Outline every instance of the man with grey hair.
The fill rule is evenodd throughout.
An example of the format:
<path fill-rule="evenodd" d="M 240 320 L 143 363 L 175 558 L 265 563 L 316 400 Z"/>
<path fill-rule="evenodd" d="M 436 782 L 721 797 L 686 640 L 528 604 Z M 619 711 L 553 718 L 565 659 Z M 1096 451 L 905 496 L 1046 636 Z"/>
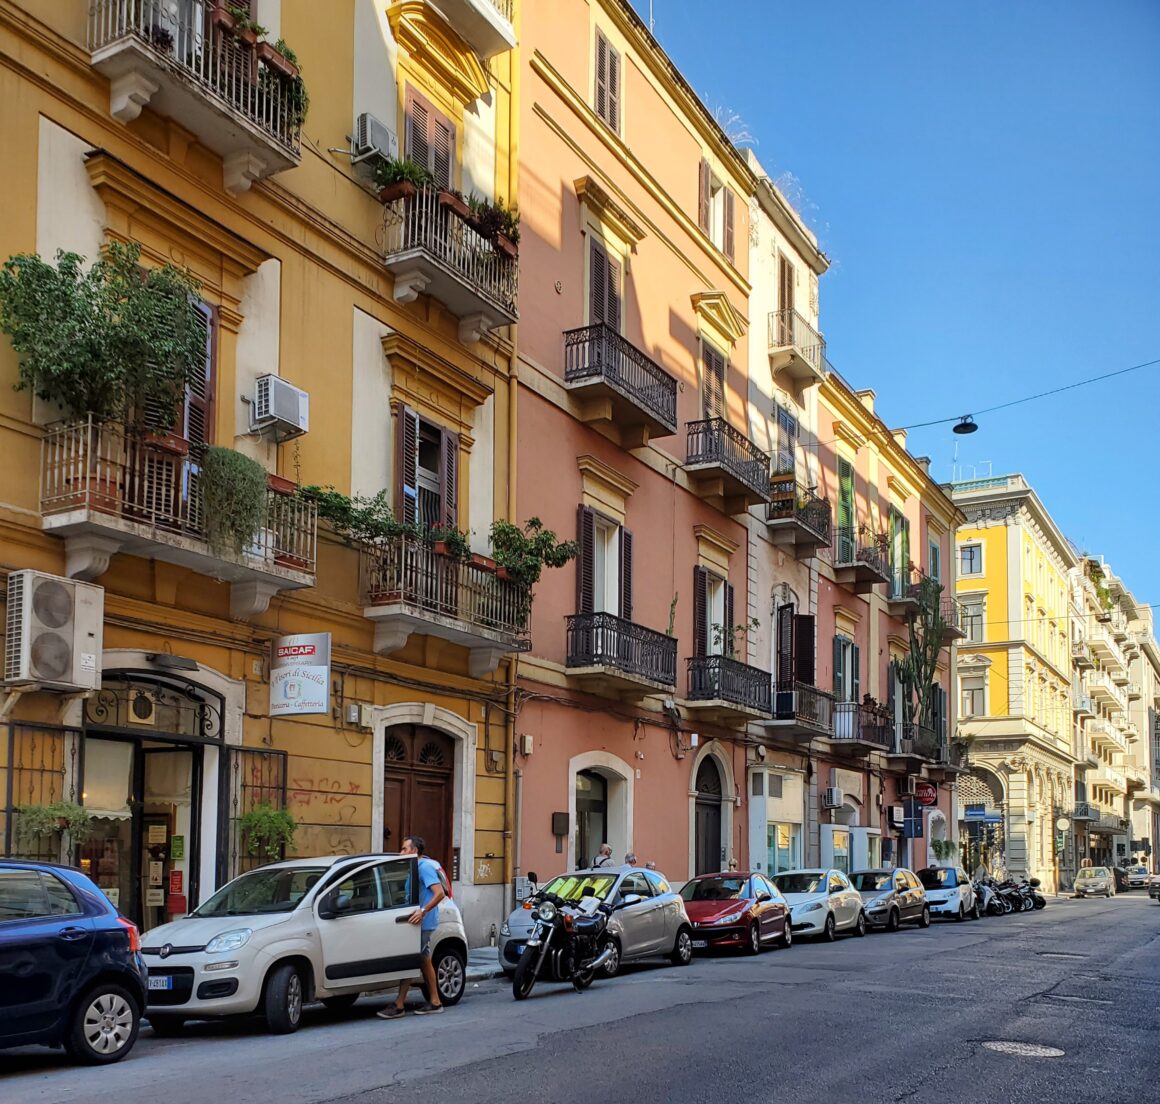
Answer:
<path fill-rule="evenodd" d="M 627 865 L 634 866 L 638 865 L 638 860 L 635 852 L 629 851 L 624 855 L 624 864 Z"/>
<path fill-rule="evenodd" d="M 613 854 L 611 846 L 606 842 L 601 844 L 597 854 L 591 864 L 591 868 L 599 868 L 612 866 L 613 862 L 612 856 Z"/>

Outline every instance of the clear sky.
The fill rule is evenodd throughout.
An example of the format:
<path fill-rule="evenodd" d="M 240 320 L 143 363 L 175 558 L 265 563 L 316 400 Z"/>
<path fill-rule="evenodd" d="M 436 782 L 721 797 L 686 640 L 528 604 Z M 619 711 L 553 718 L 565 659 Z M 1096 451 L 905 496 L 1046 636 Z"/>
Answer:
<path fill-rule="evenodd" d="M 792 174 L 787 190 L 833 262 L 821 285 L 821 321 L 832 363 L 853 386 L 874 388 L 879 411 L 892 427 L 956 415 L 1160 357 L 1160 0 L 928 0 L 653 0 L 654 34 L 710 108 L 739 118 L 770 177 Z M 950 480 L 957 443 L 959 479 L 1018 470 L 1026 475 L 1065 534 L 1085 551 L 1103 554 L 1140 601 L 1160 603 L 1160 365 L 980 419 L 979 433 L 959 438 L 945 426 L 911 432 L 911 451 L 932 456 L 935 478 Z M 632 0 L 647 21 L 649 0 Z"/>

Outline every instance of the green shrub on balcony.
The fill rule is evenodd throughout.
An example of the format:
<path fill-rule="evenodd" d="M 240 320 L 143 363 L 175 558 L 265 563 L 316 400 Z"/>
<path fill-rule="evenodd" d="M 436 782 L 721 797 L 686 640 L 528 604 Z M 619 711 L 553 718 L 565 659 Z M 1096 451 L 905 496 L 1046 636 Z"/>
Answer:
<path fill-rule="evenodd" d="M 207 540 L 214 553 L 240 556 L 253 545 L 267 517 L 267 474 L 265 469 L 253 459 L 231 449 L 211 446 L 206 448 L 200 463 L 200 482 Z"/>

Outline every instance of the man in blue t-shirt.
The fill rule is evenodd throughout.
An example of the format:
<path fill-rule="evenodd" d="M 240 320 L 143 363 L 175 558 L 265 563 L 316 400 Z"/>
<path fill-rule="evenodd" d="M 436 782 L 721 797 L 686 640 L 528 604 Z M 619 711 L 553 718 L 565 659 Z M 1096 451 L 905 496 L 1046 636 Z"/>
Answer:
<path fill-rule="evenodd" d="M 430 998 L 414 1011 L 421 1015 L 442 1013 L 444 1009 L 440 1001 L 436 978 L 431 959 L 431 940 L 438 924 L 438 906 L 446 896 L 443 886 L 439 864 L 425 855 L 425 843 L 421 837 L 413 836 L 404 838 L 401 854 L 418 856 L 417 869 L 419 881 L 419 906 L 410 917 L 408 923 L 420 926 L 421 971 Z M 377 1013 L 380 1018 L 392 1019 L 404 1016 L 406 997 L 412 982 L 402 980 L 395 1005 Z"/>

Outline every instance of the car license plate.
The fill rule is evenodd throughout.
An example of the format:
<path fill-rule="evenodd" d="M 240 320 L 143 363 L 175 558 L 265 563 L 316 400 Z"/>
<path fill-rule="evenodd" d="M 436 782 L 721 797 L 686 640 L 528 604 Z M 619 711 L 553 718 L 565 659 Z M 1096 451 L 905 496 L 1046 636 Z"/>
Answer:
<path fill-rule="evenodd" d="M 173 987 L 173 976 L 150 976 L 148 979 L 148 990 L 171 990 Z"/>
<path fill-rule="evenodd" d="M 525 943 L 513 943 L 512 945 L 515 956 L 521 956 L 525 948 Z"/>
<path fill-rule="evenodd" d="M 691 941 L 693 949 L 706 949 L 708 946 L 708 940 L 693 940 Z"/>

